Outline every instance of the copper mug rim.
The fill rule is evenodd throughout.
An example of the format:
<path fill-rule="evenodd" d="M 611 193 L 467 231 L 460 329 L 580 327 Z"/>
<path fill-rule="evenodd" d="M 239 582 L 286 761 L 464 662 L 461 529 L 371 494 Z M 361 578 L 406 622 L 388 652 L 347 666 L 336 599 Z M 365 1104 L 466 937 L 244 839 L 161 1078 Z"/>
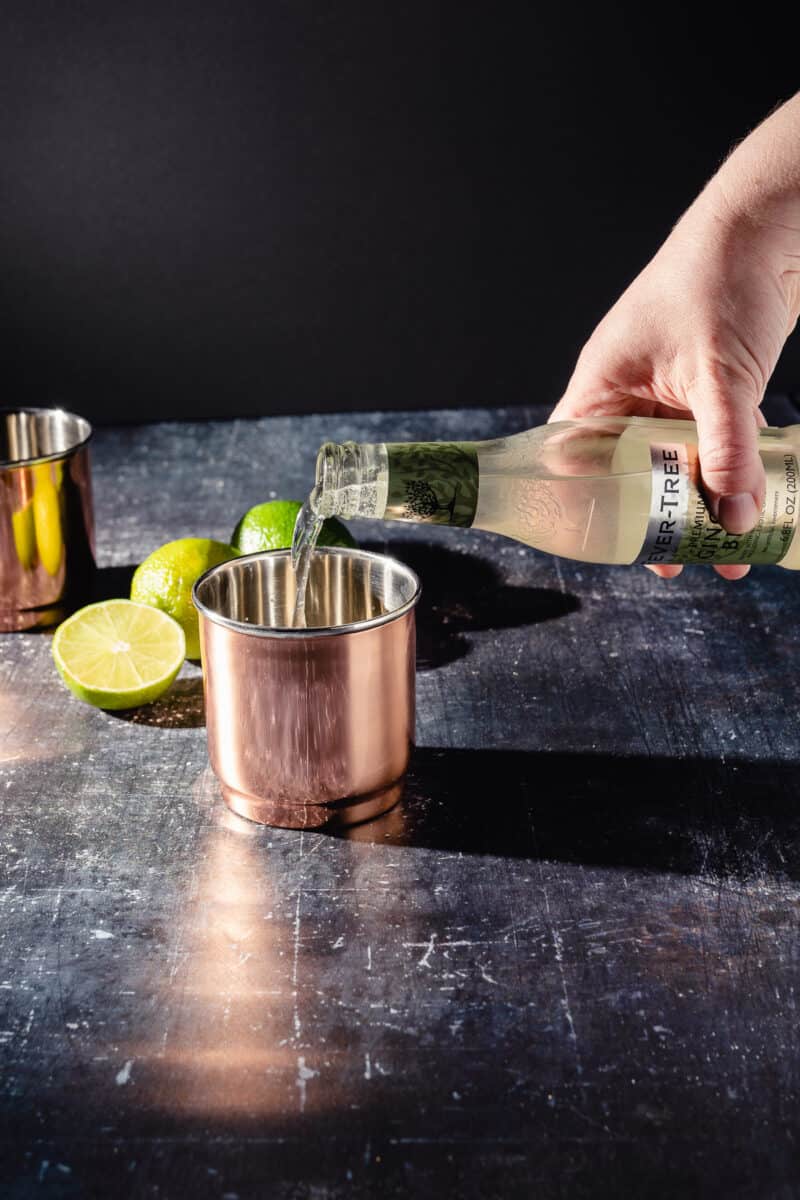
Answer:
<path fill-rule="evenodd" d="M 0 458 L 0 471 L 62 460 L 76 453 L 91 442 L 94 433 L 93 426 L 85 417 L 61 406 L 1 405 L 0 410 L 0 420 L 9 415 L 22 414 L 60 414 L 77 422 L 79 427 L 83 427 L 85 431 L 81 438 L 64 449 L 25 458 Z"/>
<path fill-rule="evenodd" d="M 413 586 L 413 594 L 400 605 L 374 617 L 337 625 L 297 628 L 286 626 L 270 626 L 241 621 L 225 616 L 204 603 L 198 596 L 204 582 L 216 574 L 230 569 L 233 564 L 276 557 L 290 557 L 292 550 L 284 549 L 256 552 L 238 556 L 210 568 L 199 577 L 192 588 L 192 600 L 197 610 L 208 620 L 240 633 L 258 637 L 296 639 L 337 636 L 359 632 L 377 627 L 398 619 L 416 606 L 422 591 L 421 581 L 413 569 L 392 556 L 350 547 L 316 547 L 314 554 L 354 558 L 388 564 L 409 578 Z"/>

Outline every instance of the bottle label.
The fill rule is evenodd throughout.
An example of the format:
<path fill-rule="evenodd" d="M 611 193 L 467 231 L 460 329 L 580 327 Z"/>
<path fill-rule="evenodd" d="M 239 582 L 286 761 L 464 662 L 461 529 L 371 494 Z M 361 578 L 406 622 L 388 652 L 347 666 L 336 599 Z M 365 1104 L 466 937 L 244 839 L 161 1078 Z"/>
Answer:
<path fill-rule="evenodd" d="M 473 443 L 433 442 L 429 443 L 391 443 L 386 445 L 389 469 L 388 493 L 385 517 L 418 522 L 469 527 L 474 520 L 478 497 L 478 465 L 477 454 Z"/>
<path fill-rule="evenodd" d="M 796 529 L 800 475 L 797 457 L 791 451 L 770 449 L 762 455 L 767 479 L 764 505 L 757 525 L 749 532 L 740 535 L 728 533 L 711 516 L 701 490 L 697 445 L 678 443 L 651 444 L 652 482 L 650 516 L 643 547 L 636 561 L 640 563 L 662 564 L 685 563 L 775 564 L 786 555 Z"/>

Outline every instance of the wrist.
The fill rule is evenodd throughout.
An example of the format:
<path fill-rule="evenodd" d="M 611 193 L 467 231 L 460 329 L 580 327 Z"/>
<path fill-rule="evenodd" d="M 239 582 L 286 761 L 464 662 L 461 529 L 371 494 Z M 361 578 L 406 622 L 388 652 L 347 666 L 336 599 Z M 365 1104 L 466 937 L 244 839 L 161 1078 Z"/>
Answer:
<path fill-rule="evenodd" d="M 709 183 L 685 215 L 688 228 L 699 243 L 716 248 L 727 257 L 743 263 L 749 260 L 780 287 L 793 323 L 800 315 L 800 276 L 797 269 L 800 256 L 800 189 L 777 186 L 760 188 L 755 182 L 738 176 L 733 179 L 725 178 L 724 167 Z"/>

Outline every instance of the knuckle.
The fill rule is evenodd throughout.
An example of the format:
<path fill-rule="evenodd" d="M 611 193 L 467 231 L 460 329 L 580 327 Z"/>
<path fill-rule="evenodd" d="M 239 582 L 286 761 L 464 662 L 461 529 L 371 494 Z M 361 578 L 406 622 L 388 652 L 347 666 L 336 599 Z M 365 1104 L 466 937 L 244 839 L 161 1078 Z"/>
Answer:
<path fill-rule="evenodd" d="M 756 452 L 752 442 L 736 441 L 727 442 L 707 447 L 701 454 L 704 475 L 735 475 L 751 468 L 754 462 Z"/>
<path fill-rule="evenodd" d="M 712 408 L 728 409 L 735 397 L 737 406 L 749 405 L 755 410 L 760 403 L 761 390 L 759 382 L 750 371 L 740 364 L 724 361 L 718 358 L 711 358 L 704 365 L 702 370 L 696 374 L 687 382 L 686 391 L 696 402 Z"/>

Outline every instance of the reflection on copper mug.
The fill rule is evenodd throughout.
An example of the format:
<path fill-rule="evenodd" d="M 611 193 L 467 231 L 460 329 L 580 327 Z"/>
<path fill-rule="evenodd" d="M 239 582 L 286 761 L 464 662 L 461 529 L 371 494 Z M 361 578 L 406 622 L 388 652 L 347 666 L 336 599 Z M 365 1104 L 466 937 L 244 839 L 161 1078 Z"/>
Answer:
<path fill-rule="evenodd" d="M 94 532 L 88 443 L 92 432 L 88 421 L 63 409 L 20 409 L 0 409 L 0 631 L 13 631 L 54 624 L 62 619 L 69 610 L 88 598 L 94 567 Z"/>
<path fill-rule="evenodd" d="M 207 571 L 194 586 L 193 599 L 199 613 L 209 754 L 227 805 L 238 814 L 266 824 L 306 829 L 352 824 L 384 813 L 399 799 L 415 730 L 415 607 L 421 591 L 416 573 L 394 559 L 352 549 L 324 548 L 313 555 L 306 598 L 306 628 L 292 628 L 296 581 L 289 551 L 266 552 L 233 559 Z"/>

